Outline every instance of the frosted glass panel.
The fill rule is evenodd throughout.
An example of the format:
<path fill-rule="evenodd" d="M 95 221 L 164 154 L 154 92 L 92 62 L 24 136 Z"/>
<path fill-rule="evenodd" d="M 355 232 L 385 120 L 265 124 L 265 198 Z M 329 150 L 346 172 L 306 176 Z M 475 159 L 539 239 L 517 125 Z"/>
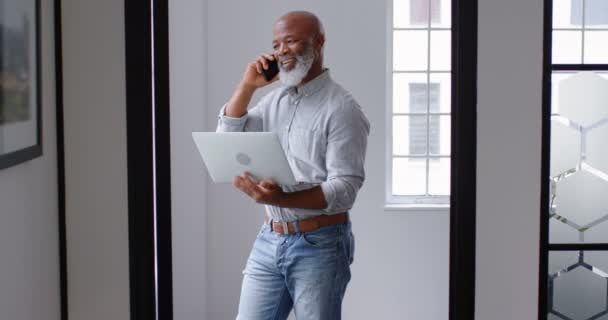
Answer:
<path fill-rule="evenodd" d="M 607 302 L 608 298 L 608 271 L 605 266 L 608 255 L 605 251 L 556 252 L 552 251 L 549 255 L 548 312 L 551 319 L 580 319 L 584 320 L 593 319 L 606 319 L 608 308 Z M 576 255 L 576 259 L 573 263 L 572 258 Z M 562 270 L 558 272 L 554 270 Z"/>
<path fill-rule="evenodd" d="M 604 178 L 608 178 L 608 121 L 604 120 L 586 132 L 586 162 L 591 166 L 600 172 L 594 172 Z"/>
<path fill-rule="evenodd" d="M 408 31 L 399 30 L 394 31 L 393 44 L 393 63 L 394 61 L 393 69 L 399 71 L 422 71 L 427 70 L 428 64 L 428 38 L 427 31 Z"/>
<path fill-rule="evenodd" d="M 559 96 L 559 109 L 562 116 L 584 127 L 590 126 L 608 116 L 608 109 L 607 105 L 608 97 L 608 80 L 592 72 L 580 72 L 561 81 L 558 94 Z"/>
<path fill-rule="evenodd" d="M 553 64 L 578 64 L 582 63 L 582 31 L 553 31 L 553 37 L 552 60 Z"/>
<path fill-rule="evenodd" d="M 566 220 L 558 219 L 558 216 L 553 216 L 549 221 L 549 228 L 550 232 L 549 237 L 549 243 L 580 243 L 582 234 Z"/>
<path fill-rule="evenodd" d="M 585 53 L 584 62 L 587 64 L 608 64 L 608 31 L 587 31 L 585 34 Z M 608 4 L 608 0 L 604 0 L 607 2 Z"/>
<path fill-rule="evenodd" d="M 393 168 L 392 187 L 393 195 L 424 195 L 426 186 L 426 159 L 400 158 L 395 158 L 393 161 Z"/>
<path fill-rule="evenodd" d="M 557 87 L 559 116 L 553 116 L 551 123 L 551 159 L 550 165 L 551 185 L 550 192 L 551 196 L 550 243 L 608 243 L 608 150 L 607 146 L 608 136 L 608 79 L 593 72 L 581 72 L 569 75 L 560 75 L 562 79 Z"/>
<path fill-rule="evenodd" d="M 582 10 L 578 10 L 577 11 L 578 7 L 577 3 L 582 6 L 582 0 L 553 0 L 553 28 L 582 28 Z"/>
<path fill-rule="evenodd" d="M 551 149 L 550 172 L 551 177 L 556 177 L 559 175 L 575 169 L 579 164 L 581 157 L 581 139 L 582 135 L 578 129 L 571 127 L 569 121 L 562 117 L 554 117 L 551 121 Z"/>
<path fill-rule="evenodd" d="M 552 114 L 559 114 L 559 96 L 558 94 L 561 81 L 573 75 L 571 74 L 573 73 L 557 73 L 557 72 L 552 74 L 551 87 L 551 110 Z"/>
<path fill-rule="evenodd" d="M 430 59 L 431 67 L 430 65 L 432 71 L 446 71 L 451 69 L 451 31 L 431 31 L 431 54 Z"/>
<path fill-rule="evenodd" d="M 429 194 L 434 195 L 450 195 L 450 165 L 451 163 L 449 158 L 445 158 L 435 159 L 431 158 L 429 161 Z"/>

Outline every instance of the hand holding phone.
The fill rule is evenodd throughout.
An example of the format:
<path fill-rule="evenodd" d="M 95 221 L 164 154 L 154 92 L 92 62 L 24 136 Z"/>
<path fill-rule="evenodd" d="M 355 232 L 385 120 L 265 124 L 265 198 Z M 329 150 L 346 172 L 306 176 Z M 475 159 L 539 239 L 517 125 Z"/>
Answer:
<path fill-rule="evenodd" d="M 266 81 L 271 81 L 276 75 L 279 71 L 278 63 L 276 59 L 276 58 L 273 60 L 267 60 L 268 65 L 268 69 L 262 69 L 263 74 Z"/>

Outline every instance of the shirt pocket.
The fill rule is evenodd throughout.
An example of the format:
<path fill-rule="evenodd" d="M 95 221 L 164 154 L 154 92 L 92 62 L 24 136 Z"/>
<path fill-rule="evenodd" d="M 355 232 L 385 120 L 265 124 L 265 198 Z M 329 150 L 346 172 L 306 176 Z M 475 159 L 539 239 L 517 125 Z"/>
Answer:
<path fill-rule="evenodd" d="M 296 179 L 300 181 L 315 182 L 310 180 L 314 177 L 325 171 L 325 161 L 327 146 L 327 139 L 323 131 L 316 129 L 301 128 L 297 127 L 292 127 L 288 134 L 289 146 L 289 155 L 292 160 L 292 168 L 296 175 Z"/>

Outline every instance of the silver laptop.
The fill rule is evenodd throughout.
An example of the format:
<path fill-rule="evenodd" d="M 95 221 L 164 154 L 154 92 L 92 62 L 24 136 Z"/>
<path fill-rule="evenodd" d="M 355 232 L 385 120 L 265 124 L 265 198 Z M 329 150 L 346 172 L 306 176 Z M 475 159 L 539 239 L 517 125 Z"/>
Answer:
<path fill-rule="evenodd" d="M 282 185 L 292 185 L 296 184 L 294 176 L 285 155 L 276 133 L 270 132 L 193 132 L 192 136 L 211 177 L 215 183 L 231 183 L 235 177 L 246 171 L 250 173 L 258 180 L 271 179 Z"/>

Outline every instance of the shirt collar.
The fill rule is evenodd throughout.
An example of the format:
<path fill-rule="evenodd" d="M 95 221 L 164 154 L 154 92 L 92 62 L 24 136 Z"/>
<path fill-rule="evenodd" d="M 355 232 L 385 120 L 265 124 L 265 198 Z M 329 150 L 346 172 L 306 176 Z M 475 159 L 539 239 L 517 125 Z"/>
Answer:
<path fill-rule="evenodd" d="M 308 96 L 313 94 L 320 89 L 326 86 L 329 82 L 331 80 L 329 70 L 328 68 L 325 68 L 322 73 L 313 79 L 306 83 L 302 85 L 297 87 L 298 95 Z M 286 91 L 290 94 L 296 94 L 296 87 L 288 87 Z"/>

